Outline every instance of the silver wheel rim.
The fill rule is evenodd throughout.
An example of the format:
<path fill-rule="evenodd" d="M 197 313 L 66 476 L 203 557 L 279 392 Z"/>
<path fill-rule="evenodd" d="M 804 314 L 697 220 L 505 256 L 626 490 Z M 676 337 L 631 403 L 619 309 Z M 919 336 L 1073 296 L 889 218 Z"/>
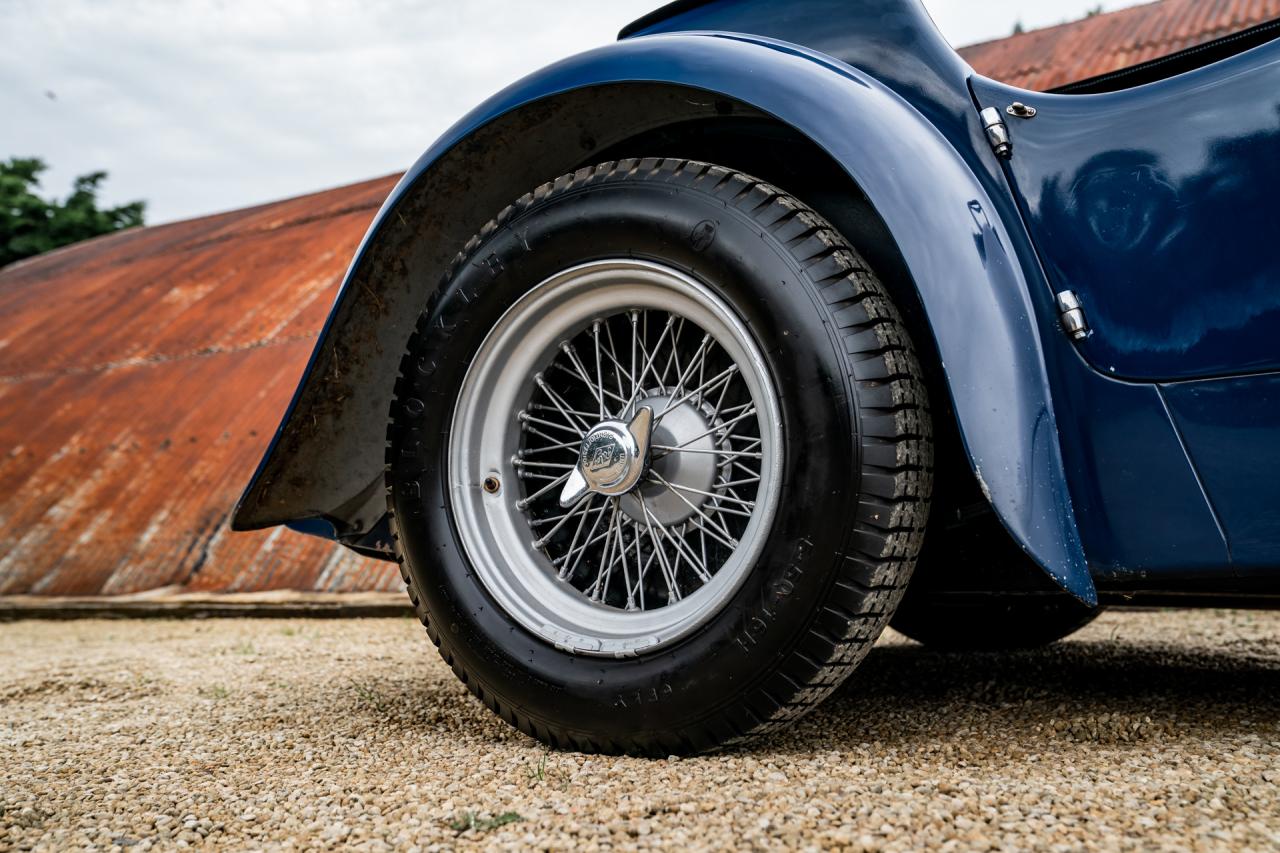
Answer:
<path fill-rule="evenodd" d="M 520 625 L 559 648 L 582 654 L 626 656 L 672 644 L 709 621 L 727 603 L 754 566 L 773 522 L 781 479 L 781 423 L 778 400 L 757 344 L 741 321 L 709 287 L 665 265 L 631 260 L 607 260 L 568 269 L 537 285 L 508 309 L 486 337 L 464 379 L 452 422 L 448 460 L 453 512 L 464 552 L 490 595 Z M 575 492 L 561 505 L 571 473 L 587 471 L 592 462 L 629 489 L 623 493 Z M 638 456 L 624 429 L 644 407 L 651 416 Z M 591 489 L 608 489 L 598 472 Z"/>

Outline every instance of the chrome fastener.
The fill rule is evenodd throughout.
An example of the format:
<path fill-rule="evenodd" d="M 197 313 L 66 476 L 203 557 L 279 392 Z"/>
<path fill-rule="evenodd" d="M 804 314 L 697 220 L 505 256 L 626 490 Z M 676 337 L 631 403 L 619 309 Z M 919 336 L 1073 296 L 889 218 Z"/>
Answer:
<path fill-rule="evenodd" d="M 1088 322 L 1080 302 L 1073 290 L 1064 290 L 1056 293 L 1056 302 L 1059 312 L 1062 325 L 1067 334 L 1074 340 L 1080 340 L 1086 337 L 1089 332 Z"/>
<path fill-rule="evenodd" d="M 1011 156 L 1012 145 L 1007 128 L 999 110 L 994 107 L 986 107 L 980 113 L 981 121 L 989 142 L 994 152 L 998 157 L 1007 158 Z"/>

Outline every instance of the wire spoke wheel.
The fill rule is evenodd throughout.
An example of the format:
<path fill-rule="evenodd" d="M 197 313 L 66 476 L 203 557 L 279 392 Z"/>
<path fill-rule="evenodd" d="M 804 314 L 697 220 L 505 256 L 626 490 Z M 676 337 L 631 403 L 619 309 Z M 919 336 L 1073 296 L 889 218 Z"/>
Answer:
<path fill-rule="evenodd" d="M 462 541 L 489 593 L 524 627 L 558 646 L 585 653 L 628 655 L 675 642 L 716 614 L 748 573 L 770 528 L 779 489 L 781 430 L 778 402 L 756 344 L 745 327 L 709 287 L 673 269 L 643 261 L 601 261 L 567 270 L 536 287 L 509 309 L 483 343 L 464 381 L 452 424 L 449 459 Z"/>

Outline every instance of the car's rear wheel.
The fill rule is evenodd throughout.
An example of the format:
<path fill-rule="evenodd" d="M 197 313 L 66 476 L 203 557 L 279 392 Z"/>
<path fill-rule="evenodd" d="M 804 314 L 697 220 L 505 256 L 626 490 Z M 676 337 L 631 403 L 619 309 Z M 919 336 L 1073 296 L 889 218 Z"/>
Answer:
<path fill-rule="evenodd" d="M 388 447 L 388 501 L 405 581 L 430 636 L 470 690 L 511 724 L 556 746 L 661 754 L 698 751 L 765 732 L 813 707 L 851 672 L 883 629 L 910 576 L 929 506 L 932 456 L 928 408 L 918 366 L 898 313 L 856 253 L 818 215 L 774 187 L 724 168 L 675 159 L 603 163 L 542 186 L 499 214 L 459 255 L 408 345 L 391 412 Z"/>

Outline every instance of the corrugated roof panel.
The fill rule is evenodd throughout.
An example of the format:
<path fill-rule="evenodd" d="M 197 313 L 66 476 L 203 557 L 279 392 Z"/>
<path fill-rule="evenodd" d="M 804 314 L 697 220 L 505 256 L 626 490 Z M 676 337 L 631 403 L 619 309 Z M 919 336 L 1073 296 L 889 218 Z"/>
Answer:
<path fill-rule="evenodd" d="M 1280 0 L 1165 0 L 1155 3 L 1141 5 L 962 48 L 958 52 L 981 74 L 1026 89 L 1045 90 L 1104 74 L 1191 47 L 1280 17 Z"/>
<path fill-rule="evenodd" d="M 329 543 L 280 531 L 228 535 L 227 518 L 293 392 L 343 273 L 369 221 L 395 180 L 391 177 L 243 211 L 104 237 L 0 271 L 0 505 L 0 593 L 89 594 L 128 593 L 176 583 L 198 589 L 395 589 L 399 582 L 395 567 L 358 557 Z"/>

